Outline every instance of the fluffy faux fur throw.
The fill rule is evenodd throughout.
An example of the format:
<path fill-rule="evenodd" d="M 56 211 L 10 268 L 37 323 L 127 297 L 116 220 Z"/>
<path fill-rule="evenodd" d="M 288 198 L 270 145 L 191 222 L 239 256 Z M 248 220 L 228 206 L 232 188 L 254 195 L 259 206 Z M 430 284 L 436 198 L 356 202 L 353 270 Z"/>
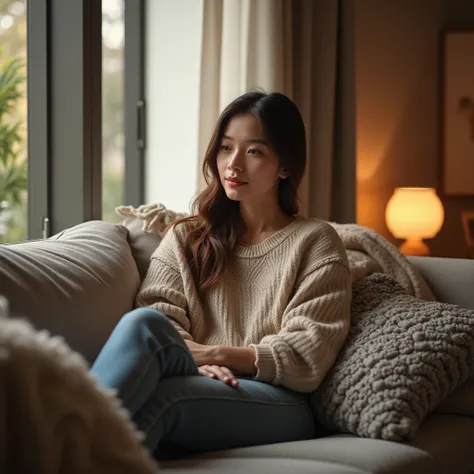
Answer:
<path fill-rule="evenodd" d="M 36 331 L 27 321 L 20 319 L 11 319 L 6 316 L 6 303 L 3 298 L 0 303 L 0 438 L 0 472 L 11 474 L 150 474 L 158 472 L 158 467 L 141 445 L 140 435 L 131 424 L 128 414 L 121 406 L 113 392 L 106 392 L 98 388 L 89 373 L 84 359 L 69 348 L 60 337 L 52 337 L 45 331 Z"/>
<path fill-rule="evenodd" d="M 393 278 L 407 290 L 408 294 L 424 300 L 435 300 L 434 296 L 426 283 L 417 270 L 397 248 L 373 230 L 356 224 L 339 224 L 329 223 L 335 228 L 345 246 L 350 264 L 353 282 L 356 282 L 373 273 L 383 273 Z M 142 228 L 144 232 L 162 234 L 166 227 L 173 221 L 187 216 L 188 214 L 175 212 L 168 209 L 161 203 L 152 203 L 135 208 L 131 206 L 121 206 L 116 208 L 117 214 L 124 218 L 137 218 L 143 221 Z"/>

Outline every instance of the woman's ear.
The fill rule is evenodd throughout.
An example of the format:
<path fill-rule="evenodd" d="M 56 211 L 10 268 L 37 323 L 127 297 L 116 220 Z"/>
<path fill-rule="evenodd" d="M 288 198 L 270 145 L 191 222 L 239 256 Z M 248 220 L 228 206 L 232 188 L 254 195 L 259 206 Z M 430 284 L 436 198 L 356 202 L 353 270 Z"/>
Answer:
<path fill-rule="evenodd" d="M 286 169 L 284 168 L 282 168 L 280 172 L 279 176 L 281 179 L 285 179 L 288 178 L 289 175 Z"/>

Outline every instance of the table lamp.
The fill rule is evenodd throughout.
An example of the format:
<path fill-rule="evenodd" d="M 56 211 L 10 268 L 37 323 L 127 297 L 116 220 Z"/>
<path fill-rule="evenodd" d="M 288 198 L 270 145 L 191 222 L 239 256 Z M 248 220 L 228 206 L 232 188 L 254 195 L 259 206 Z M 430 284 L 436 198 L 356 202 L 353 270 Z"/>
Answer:
<path fill-rule="evenodd" d="M 402 239 L 407 239 L 400 245 L 399 250 L 405 255 L 412 255 L 425 256 L 430 254 L 429 247 L 421 240 L 435 237 L 441 228 L 444 220 L 444 211 L 443 206 L 434 188 L 408 187 L 400 187 L 395 189 L 393 194 L 389 200 L 386 208 L 385 215 L 386 223 L 388 228 L 395 238 Z"/>

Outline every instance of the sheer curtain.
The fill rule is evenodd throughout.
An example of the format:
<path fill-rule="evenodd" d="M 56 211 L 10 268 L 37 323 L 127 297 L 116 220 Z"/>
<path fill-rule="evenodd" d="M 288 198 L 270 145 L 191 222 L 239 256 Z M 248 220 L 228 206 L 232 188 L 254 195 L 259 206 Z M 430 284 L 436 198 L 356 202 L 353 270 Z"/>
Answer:
<path fill-rule="evenodd" d="M 308 168 L 299 193 L 302 202 L 301 214 L 339 222 L 355 222 L 355 101 L 352 0 L 203 0 L 203 26 L 199 107 L 199 169 L 216 119 L 223 108 L 237 96 L 251 89 L 262 88 L 268 92 L 279 91 L 291 97 L 300 108 L 305 122 L 308 142 Z M 199 190 L 204 186 L 199 172 Z"/>
<path fill-rule="evenodd" d="M 259 87 L 268 92 L 277 91 L 289 94 L 290 88 L 284 86 L 286 58 L 283 46 L 285 42 L 280 33 L 285 29 L 284 22 L 289 23 L 288 17 L 283 14 L 283 10 L 288 2 L 284 0 L 203 0 L 203 32 L 201 66 L 200 101 L 199 146 L 200 166 L 217 117 L 224 107 L 238 96 L 247 91 Z M 198 173 L 200 187 L 204 186 L 202 174 Z"/>

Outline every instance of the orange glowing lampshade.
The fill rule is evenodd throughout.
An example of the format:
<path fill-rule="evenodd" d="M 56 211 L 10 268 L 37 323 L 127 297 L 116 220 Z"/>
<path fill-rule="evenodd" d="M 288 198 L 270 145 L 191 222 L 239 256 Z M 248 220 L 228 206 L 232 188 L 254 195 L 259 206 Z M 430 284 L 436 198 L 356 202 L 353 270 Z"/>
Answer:
<path fill-rule="evenodd" d="M 444 220 L 444 211 L 443 206 L 434 188 L 408 187 L 400 187 L 395 189 L 393 194 L 388 202 L 385 213 L 385 219 L 388 228 L 395 238 L 402 239 L 407 239 L 400 245 L 400 251 L 406 255 L 430 255 L 429 247 L 421 240 L 435 237 L 442 227 Z"/>

